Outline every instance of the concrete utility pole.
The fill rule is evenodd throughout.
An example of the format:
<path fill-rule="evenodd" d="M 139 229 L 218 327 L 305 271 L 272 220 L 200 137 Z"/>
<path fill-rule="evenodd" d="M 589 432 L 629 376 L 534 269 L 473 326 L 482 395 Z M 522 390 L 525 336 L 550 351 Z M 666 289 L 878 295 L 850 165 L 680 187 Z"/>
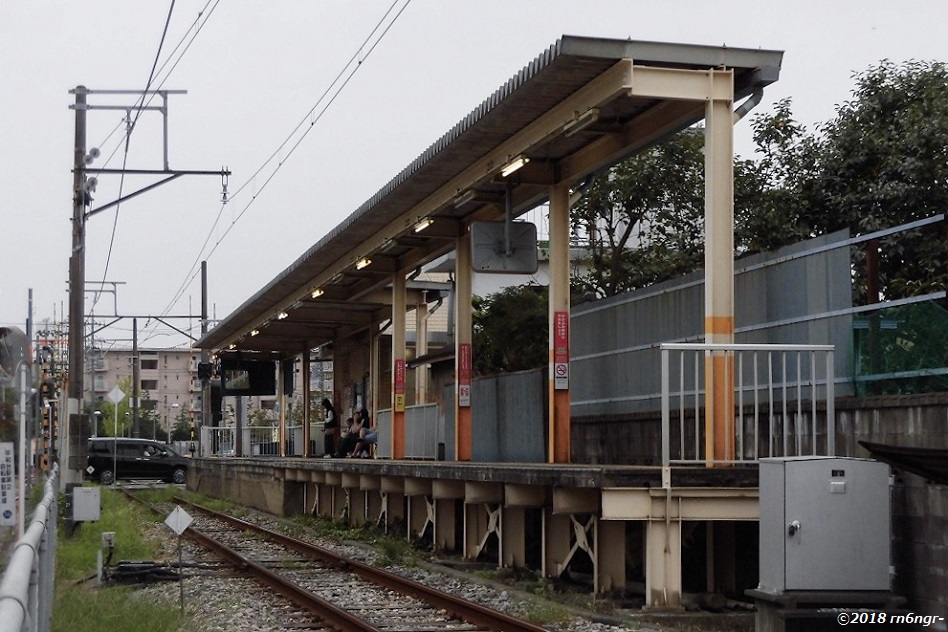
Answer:
<path fill-rule="evenodd" d="M 220 175 L 226 194 L 226 179 L 231 171 L 224 169 L 218 171 L 170 170 L 168 158 L 168 114 L 167 99 L 169 94 L 187 94 L 182 90 L 90 90 L 81 85 L 70 91 L 75 97 L 75 104 L 69 107 L 75 110 L 74 176 L 72 230 L 72 246 L 69 275 L 70 309 L 69 322 L 68 422 L 66 426 L 63 456 L 66 461 L 61 480 L 62 484 L 81 482 L 81 466 L 77 458 L 84 436 L 81 421 L 84 386 L 83 382 L 85 337 L 84 330 L 85 252 L 85 221 L 94 215 L 185 175 Z M 90 168 L 91 163 L 98 155 L 98 150 L 86 151 L 86 114 L 89 109 L 124 110 L 131 124 L 131 112 L 156 111 L 162 113 L 164 126 L 163 151 L 163 169 L 152 170 Z M 91 174 L 131 174 L 168 176 L 163 179 L 87 212 L 90 188 L 94 188 L 94 180 L 87 177 Z M 135 105 L 88 105 L 87 98 L 90 94 L 134 95 L 142 97 L 142 103 Z M 160 106 L 145 105 L 145 96 L 159 96 L 163 100 Z M 137 407 L 133 427 L 138 429 Z M 137 392 L 134 396 L 137 405 Z"/>
<path fill-rule="evenodd" d="M 198 435 L 197 439 L 198 455 L 202 454 L 200 438 L 201 427 L 211 422 L 211 383 L 209 375 L 202 380 L 202 407 L 200 423 L 197 427 Z M 201 313 L 201 334 L 202 338 L 207 334 L 208 328 L 208 299 L 207 276 L 207 261 L 201 261 L 201 284 L 202 290 Z M 210 361 L 210 352 L 205 347 L 201 351 L 201 356 L 200 361 L 202 365 L 207 365 Z"/>
<path fill-rule="evenodd" d="M 73 440 L 74 435 L 79 435 L 81 407 L 83 394 L 84 298 L 84 259 L 85 213 L 86 200 L 84 163 L 86 152 L 86 87 L 79 85 L 72 92 L 75 96 L 74 182 L 73 189 L 72 248 L 69 263 L 70 309 L 69 313 L 67 395 L 67 409 L 65 419 L 63 454 L 65 459 L 79 456 L 72 453 L 78 446 L 78 436 Z M 62 471 L 62 484 L 82 482 L 77 470 L 67 465 Z"/>

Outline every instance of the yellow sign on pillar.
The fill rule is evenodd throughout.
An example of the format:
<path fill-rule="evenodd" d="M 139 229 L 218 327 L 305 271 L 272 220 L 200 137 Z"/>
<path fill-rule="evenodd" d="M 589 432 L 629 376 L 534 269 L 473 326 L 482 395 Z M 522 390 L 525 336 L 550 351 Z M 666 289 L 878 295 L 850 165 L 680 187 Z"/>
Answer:
<path fill-rule="evenodd" d="M 405 394 L 396 394 L 394 398 L 394 408 L 395 412 L 405 412 Z"/>

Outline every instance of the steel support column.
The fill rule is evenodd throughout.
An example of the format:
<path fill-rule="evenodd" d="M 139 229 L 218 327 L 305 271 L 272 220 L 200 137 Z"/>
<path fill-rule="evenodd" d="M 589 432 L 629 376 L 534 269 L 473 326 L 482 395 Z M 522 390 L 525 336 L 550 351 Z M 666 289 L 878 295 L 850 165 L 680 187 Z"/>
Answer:
<path fill-rule="evenodd" d="M 302 370 L 302 436 L 303 445 L 302 456 L 305 458 L 312 456 L 311 436 L 310 391 L 310 373 L 311 369 L 310 356 L 310 351 L 307 347 L 301 354 Z"/>
<path fill-rule="evenodd" d="M 456 438 L 455 453 L 458 461 L 470 461 L 472 457 L 472 420 L 470 394 L 470 363 L 472 359 L 472 267 L 470 235 L 466 233 L 456 241 L 456 282 L 455 295 L 456 299 L 455 320 L 455 358 L 456 367 L 455 402 Z"/>
<path fill-rule="evenodd" d="M 404 273 L 398 272 L 393 276 L 392 295 L 392 366 L 391 391 L 392 427 L 392 459 L 401 459 L 405 458 L 405 408 L 406 370 L 405 366 L 406 312 L 406 279 Z"/>
<path fill-rule="evenodd" d="M 282 457 L 286 457 L 286 444 L 287 434 L 286 430 L 287 420 L 286 412 L 287 400 L 285 392 L 285 381 L 284 360 L 281 358 L 277 363 L 277 399 L 279 407 L 278 424 L 278 448 L 277 453 Z"/>
<path fill-rule="evenodd" d="M 733 141 L 733 73 L 729 71 L 714 71 L 709 74 L 711 90 L 706 106 L 705 155 L 705 343 L 733 344 L 734 339 Z M 706 459 L 711 460 L 729 460 L 734 458 L 733 359 L 712 353 L 706 360 L 705 433 Z"/>
<path fill-rule="evenodd" d="M 549 290 L 549 435 L 548 463 L 570 463 L 570 447 L 569 345 L 569 231 L 569 188 L 567 184 L 561 183 L 550 189 L 549 212 L 549 273 L 550 277 Z"/>

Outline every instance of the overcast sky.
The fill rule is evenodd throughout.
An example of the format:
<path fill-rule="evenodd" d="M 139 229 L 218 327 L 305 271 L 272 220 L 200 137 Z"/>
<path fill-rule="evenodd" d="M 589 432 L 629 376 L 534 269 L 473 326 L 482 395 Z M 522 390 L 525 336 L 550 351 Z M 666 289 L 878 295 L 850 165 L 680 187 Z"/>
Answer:
<path fill-rule="evenodd" d="M 176 0 L 160 60 L 180 59 L 160 87 L 189 91 L 170 97 L 168 148 L 171 169 L 231 170 L 228 205 L 221 205 L 221 178 L 188 175 L 96 216 L 87 223 L 86 280 L 119 282 L 117 294 L 100 297 L 94 312 L 141 316 L 199 314 L 201 292 L 196 262 L 207 259 L 212 316 L 224 318 L 275 277 L 515 73 L 564 34 L 785 50 L 780 81 L 767 89 L 757 112 L 768 112 L 776 100 L 792 96 L 796 118 L 808 126 L 833 118 L 835 105 L 849 98 L 853 75 L 884 59 L 948 61 L 948 7 L 943 0 L 702 1 L 496 0 L 398 0 L 386 19 L 393 0 L 277 0 L 273 2 Z M 35 321 L 65 316 L 69 257 L 74 120 L 70 90 L 80 83 L 93 90 L 143 90 L 150 75 L 171 1 L 7 0 L 0 4 L 0 75 L 3 83 L 0 166 L 6 182 L 0 203 L 0 326 L 25 326 L 28 288 L 33 288 Z M 96 167 L 121 168 L 125 157 L 123 112 L 102 109 L 88 112 L 88 146 L 102 148 Z M 162 168 L 161 116 L 145 111 L 130 138 L 126 166 L 133 169 Z M 355 73 L 328 107 L 316 104 L 338 75 L 350 76 L 348 63 L 379 22 L 389 30 L 371 37 Z M 165 347 L 183 340 L 142 321 L 142 346 Z M 120 177 L 104 174 L 94 195 L 96 206 L 119 197 Z M 103 334 L 117 346 L 129 346 L 130 322 L 123 322 Z M 91 95 L 92 105 L 134 105 L 134 96 Z M 736 152 L 750 151 L 748 119 L 736 127 Z M 126 176 L 125 195 L 155 180 Z M 200 23 L 202 27 L 184 55 L 180 54 Z"/>

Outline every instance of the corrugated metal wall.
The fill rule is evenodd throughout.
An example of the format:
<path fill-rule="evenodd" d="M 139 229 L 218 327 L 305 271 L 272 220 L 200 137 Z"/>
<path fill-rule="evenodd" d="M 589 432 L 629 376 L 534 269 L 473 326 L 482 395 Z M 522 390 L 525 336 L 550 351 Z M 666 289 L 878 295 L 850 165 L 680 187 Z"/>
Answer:
<path fill-rule="evenodd" d="M 665 342 L 699 342 L 704 340 L 704 272 L 698 271 L 682 278 L 623 295 L 574 307 L 571 312 L 571 410 L 574 417 L 623 414 L 660 410 L 660 343 Z M 788 246 L 775 252 L 743 258 L 735 264 L 735 341 L 739 343 L 832 344 L 836 346 L 837 395 L 848 395 L 852 338 L 850 254 L 848 247 L 826 249 L 826 245 L 844 240 L 849 236 L 842 232 Z"/>
<path fill-rule="evenodd" d="M 542 369 L 507 374 L 472 380 L 472 401 L 476 403 L 472 411 L 472 460 L 477 461 L 518 462 L 545 462 L 545 447 L 547 442 L 545 431 L 545 386 Z"/>

